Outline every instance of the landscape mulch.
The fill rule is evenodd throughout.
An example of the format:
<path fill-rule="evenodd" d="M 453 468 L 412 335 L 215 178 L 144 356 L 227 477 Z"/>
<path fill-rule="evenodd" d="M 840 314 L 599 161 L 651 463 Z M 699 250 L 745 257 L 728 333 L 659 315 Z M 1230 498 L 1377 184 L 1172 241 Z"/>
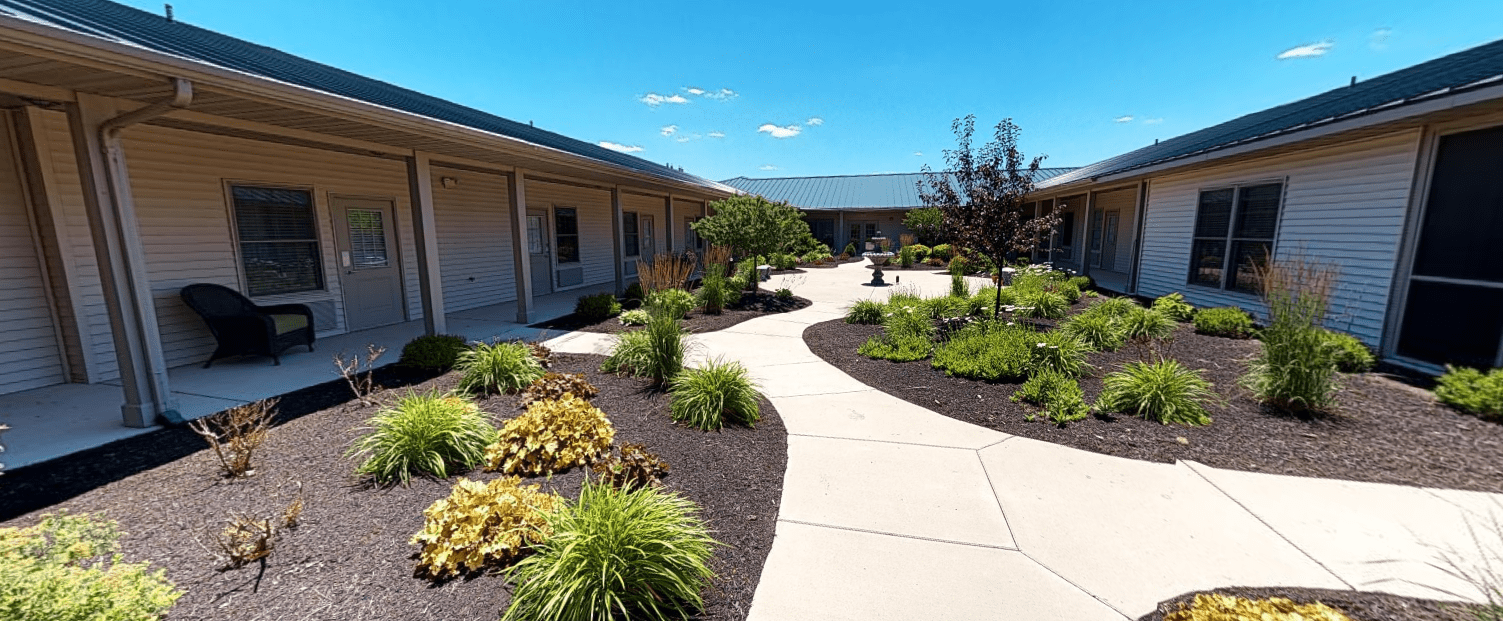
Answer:
<path fill-rule="evenodd" d="M 1288 587 L 1253 588 L 1249 587 L 1231 587 L 1189 593 L 1161 602 L 1155 611 L 1141 617 L 1136 621 L 1163 621 L 1166 614 L 1182 609 L 1180 604 L 1191 605 L 1196 594 L 1211 593 L 1255 599 L 1282 597 L 1300 604 L 1319 602 L 1338 609 L 1355 621 L 1472 621 L 1479 618 L 1468 611 L 1474 608 L 1465 604 L 1413 598 L 1381 593 L 1355 591 Z"/>
<path fill-rule="evenodd" d="M 812 325 L 803 335 L 814 354 L 868 385 L 949 417 L 1012 434 L 1109 455 L 1165 463 L 1188 459 L 1223 469 L 1503 493 L 1503 426 L 1441 406 L 1428 391 L 1379 373 L 1343 375 L 1334 413 L 1310 420 L 1294 417 L 1260 406 L 1237 382 L 1261 344 L 1255 340 L 1238 340 L 1196 334 L 1188 323 L 1178 326 L 1169 355 L 1204 374 L 1224 400 L 1208 407 L 1214 423 L 1203 427 L 1164 425 L 1128 415 L 1101 414 L 1060 427 L 1040 416 L 1029 422 L 1037 407 L 1008 399 L 1020 385 L 952 378 L 933 368 L 929 360 L 897 363 L 860 356 L 856 349 L 881 327 L 832 321 Z M 1087 359 L 1096 370 L 1078 380 L 1088 404 L 1102 392 L 1102 376 L 1140 358 L 1131 345 L 1114 353 L 1092 353 Z"/>
<path fill-rule="evenodd" d="M 715 315 L 707 314 L 698 309 L 690 311 L 681 322 L 684 327 L 695 334 L 724 329 L 754 318 L 766 315 L 790 312 L 808 307 L 812 304 L 810 300 L 796 296 L 786 299 L 779 299 L 771 291 L 759 290 L 754 294 L 746 291 L 735 304 L 728 304 L 721 314 Z M 572 313 L 559 318 L 535 324 L 530 327 L 548 330 L 593 332 L 598 333 L 619 333 L 640 329 L 640 326 L 625 326 L 616 316 L 594 322 Z"/>
<path fill-rule="evenodd" d="M 186 592 L 169 615 L 170 619 L 472 619 L 494 621 L 508 605 L 511 585 L 500 575 L 479 575 L 438 582 L 414 577 L 417 547 L 407 542 L 424 525 L 423 509 L 449 493 L 455 481 L 415 477 L 410 486 L 375 487 L 353 476 L 355 461 L 342 455 L 379 406 L 361 406 L 341 381 L 282 397 L 280 421 L 256 455 L 255 476 L 244 480 L 224 480 L 215 457 L 190 430 L 168 429 L 132 438 L 98 449 L 10 472 L 0 479 L 0 514 L 6 526 L 30 525 L 42 514 L 60 511 L 101 513 L 119 522 L 125 559 L 166 569 L 168 577 Z M 599 356 L 556 354 L 551 371 L 584 374 L 601 392 L 593 401 L 617 427 L 616 446 L 641 442 L 672 466 L 663 484 L 698 503 L 719 543 L 711 564 L 717 576 L 706 592 L 701 619 L 744 619 L 773 539 L 786 462 L 786 431 L 778 414 L 768 401 L 761 401 L 762 418 L 755 429 L 732 427 L 708 433 L 675 425 L 668 416 L 668 396 L 650 390 L 645 380 L 601 374 Z M 300 493 L 305 503 L 300 526 L 282 532 L 267 562 L 227 571 L 213 540 L 232 513 L 275 518 Z M 455 374 L 423 376 L 386 368 L 378 370 L 378 380 L 418 390 L 449 390 L 458 382 Z M 585 472 L 577 468 L 558 475 L 524 481 L 576 498 Z M 518 414 L 517 397 L 502 395 L 477 400 L 498 422 Z M 461 475 L 486 482 L 502 475 L 475 470 Z M 399 390 L 384 390 L 377 399 L 392 399 Z"/>

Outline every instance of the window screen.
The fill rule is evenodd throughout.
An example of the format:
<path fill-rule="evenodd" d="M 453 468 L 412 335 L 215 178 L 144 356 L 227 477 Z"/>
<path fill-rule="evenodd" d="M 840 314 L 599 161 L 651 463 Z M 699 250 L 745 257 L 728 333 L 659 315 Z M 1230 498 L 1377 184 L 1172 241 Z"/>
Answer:
<path fill-rule="evenodd" d="M 622 225 L 623 241 L 626 256 L 638 256 L 640 247 L 639 226 L 637 213 L 633 212 L 624 212 Z"/>
<path fill-rule="evenodd" d="M 573 208 L 556 208 L 554 212 L 555 220 L 555 230 L 557 253 L 556 263 L 576 263 L 580 261 L 580 255 L 577 211 Z"/>
<path fill-rule="evenodd" d="M 1271 254 L 1276 233 L 1283 188 L 1282 183 L 1275 183 L 1204 191 L 1199 194 L 1187 283 L 1257 294 L 1261 286 L 1256 274 Z"/>
<path fill-rule="evenodd" d="M 305 190 L 235 186 L 231 190 L 241 262 L 245 274 L 248 296 L 258 296 L 321 290 L 325 287 L 312 195 Z"/>

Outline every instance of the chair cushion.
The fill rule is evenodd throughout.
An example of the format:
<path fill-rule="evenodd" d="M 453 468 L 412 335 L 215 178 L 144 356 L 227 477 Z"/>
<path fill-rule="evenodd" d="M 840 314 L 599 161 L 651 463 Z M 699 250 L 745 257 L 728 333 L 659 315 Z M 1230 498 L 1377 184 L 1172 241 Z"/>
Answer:
<path fill-rule="evenodd" d="M 273 314 L 269 315 L 274 323 L 275 330 L 277 335 L 282 335 L 308 327 L 308 321 L 306 315 L 296 314 Z"/>

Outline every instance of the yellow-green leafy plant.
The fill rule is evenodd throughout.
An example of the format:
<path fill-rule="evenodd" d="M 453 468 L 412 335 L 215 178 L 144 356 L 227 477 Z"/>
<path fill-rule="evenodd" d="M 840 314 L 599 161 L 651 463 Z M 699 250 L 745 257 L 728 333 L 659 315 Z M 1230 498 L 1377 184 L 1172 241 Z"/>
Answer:
<path fill-rule="evenodd" d="M 650 315 L 647 309 L 638 308 L 636 309 L 625 311 L 620 315 L 618 319 L 621 324 L 625 326 L 639 326 L 644 325 L 650 320 Z"/>
<path fill-rule="evenodd" d="M 483 459 L 486 448 L 496 437 L 496 431 L 487 414 L 465 398 L 431 391 L 424 393 L 410 391 L 393 405 L 381 411 L 367 421 L 367 433 L 352 445 L 346 456 L 365 457 L 356 470 L 357 474 L 371 475 L 379 482 L 399 481 L 405 485 L 414 472 L 426 472 L 445 479 L 453 467 L 470 468 Z"/>
<path fill-rule="evenodd" d="M 536 401 L 561 399 L 566 394 L 571 394 L 587 401 L 591 400 L 598 395 L 599 389 L 589 383 L 583 374 L 565 374 L 549 372 L 531 384 L 522 392 L 519 406 L 524 408 Z"/>
<path fill-rule="evenodd" d="M 1163 615 L 1165 621 L 1353 621 L 1339 610 L 1319 602 L 1300 604 L 1285 598 L 1250 599 L 1236 596 L 1216 594 L 1197 594 L 1190 605 L 1179 604 L 1179 609 Z"/>
<path fill-rule="evenodd" d="M 594 464 L 592 469 L 599 482 L 618 488 L 625 489 L 644 486 L 657 486 L 661 484 L 661 478 L 670 472 L 670 465 L 657 455 L 649 451 L 641 444 L 628 444 L 619 448 L 619 455 L 608 455 Z"/>
<path fill-rule="evenodd" d="M 520 557 L 528 548 L 542 540 L 548 533 L 544 516 L 562 506 L 564 500 L 555 494 L 541 492 L 538 485 L 521 485 L 519 476 L 499 478 L 488 483 L 460 478 L 448 497 L 436 501 L 424 511 L 425 521 L 423 529 L 411 538 L 410 544 L 421 544 L 417 569 L 425 575 L 439 579 L 506 565 Z"/>
<path fill-rule="evenodd" d="M 117 526 L 114 521 L 88 515 L 72 515 L 63 513 L 45 515 L 37 525 L 23 528 L 0 528 L 0 618 L 9 621 L 150 621 L 162 618 L 182 594 L 165 576 L 164 570 L 151 571 L 147 563 L 125 563 L 119 551 Z"/>
<path fill-rule="evenodd" d="M 1434 391 L 1436 396 L 1441 402 L 1460 410 L 1487 418 L 1503 420 L 1503 369 L 1495 369 L 1485 372 L 1472 368 L 1448 366 L 1445 374 L 1438 379 L 1438 384 Z"/>
<path fill-rule="evenodd" d="M 1333 358 L 1339 371 L 1346 373 L 1360 373 L 1369 371 L 1376 365 L 1376 359 L 1371 349 L 1354 336 L 1345 333 L 1330 331 L 1325 331 L 1326 346 L 1332 350 Z"/>
<path fill-rule="evenodd" d="M 590 464 L 609 452 L 615 433 L 614 427 L 603 412 L 581 398 L 566 393 L 561 399 L 532 402 L 525 413 L 505 423 L 496 441 L 484 450 L 488 470 L 521 475 L 543 475 L 564 471 L 571 467 Z"/>
<path fill-rule="evenodd" d="M 459 389 L 466 392 L 477 393 L 494 392 L 515 393 L 545 374 L 544 367 L 530 347 L 523 343 L 502 343 L 486 344 L 480 343 L 460 355 L 456 368 L 460 373 Z"/>

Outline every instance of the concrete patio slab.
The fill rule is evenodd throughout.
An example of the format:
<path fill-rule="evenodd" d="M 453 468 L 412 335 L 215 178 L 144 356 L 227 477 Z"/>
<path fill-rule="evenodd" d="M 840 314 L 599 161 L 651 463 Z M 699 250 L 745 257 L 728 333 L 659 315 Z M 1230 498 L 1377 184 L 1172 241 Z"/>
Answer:
<path fill-rule="evenodd" d="M 790 434 L 852 439 L 907 443 L 974 450 L 1005 440 L 1009 435 L 946 417 L 873 389 L 861 392 L 772 398 L 772 402 L 781 415 Z"/>
<path fill-rule="evenodd" d="M 788 467 L 778 519 L 944 541 L 1005 548 L 1015 547 L 1002 511 L 987 487 L 986 476 L 974 451 L 866 441 L 790 436 L 788 440 Z"/>
<path fill-rule="evenodd" d="M 1144 462 L 1091 453 L 1024 438 L 1014 438 L 980 452 L 1020 548 L 1035 560 L 1097 596 L 1131 618 L 1153 611 L 1158 601 L 1189 591 L 1234 585 L 1348 588 L 1345 584 L 1185 466 Z"/>
<path fill-rule="evenodd" d="M 910 621 L 947 619 L 1120 621 L 1124 618 L 1086 593 L 1016 552 L 779 522 L 774 546 L 766 563 L 748 619 L 752 621 L 884 621 Z"/>
<path fill-rule="evenodd" d="M 614 345 L 616 339 L 614 335 L 588 332 L 570 332 L 545 340 L 544 345 L 557 352 L 566 353 L 608 355 Z"/>
<path fill-rule="evenodd" d="M 755 367 L 750 368 L 753 379 L 761 385 L 763 394 L 770 398 L 843 393 L 866 391 L 872 389 L 821 360 L 807 362 Z"/>
<path fill-rule="evenodd" d="M 1404 486 L 1263 474 L 1216 469 L 1190 462 L 1189 467 L 1208 480 L 1284 537 L 1318 560 L 1357 589 L 1433 599 L 1462 599 L 1484 601 L 1481 591 L 1441 570 L 1443 552 L 1451 554 L 1464 566 L 1479 566 L 1487 555 L 1502 570 L 1503 542 L 1487 521 L 1423 489 Z M 1480 541 L 1473 540 L 1473 532 L 1482 536 Z"/>
<path fill-rule="evenodd" d="M 767 316 L 754 319 L 726 328 L 718 333 L 730 333 L 787 338 L 794 339 L 788 342 L 790 346 L 795 344 L 806 349 L 803 345 L 802 336 L 803 331 L 808 327 L 810 319 L 818 318 L 818 321 L 824 321 L 834 317 L 833 315 L 815 315 L 811 314 L 799 317 L 792 321 L 786 319 L 781 316 Z"/>

